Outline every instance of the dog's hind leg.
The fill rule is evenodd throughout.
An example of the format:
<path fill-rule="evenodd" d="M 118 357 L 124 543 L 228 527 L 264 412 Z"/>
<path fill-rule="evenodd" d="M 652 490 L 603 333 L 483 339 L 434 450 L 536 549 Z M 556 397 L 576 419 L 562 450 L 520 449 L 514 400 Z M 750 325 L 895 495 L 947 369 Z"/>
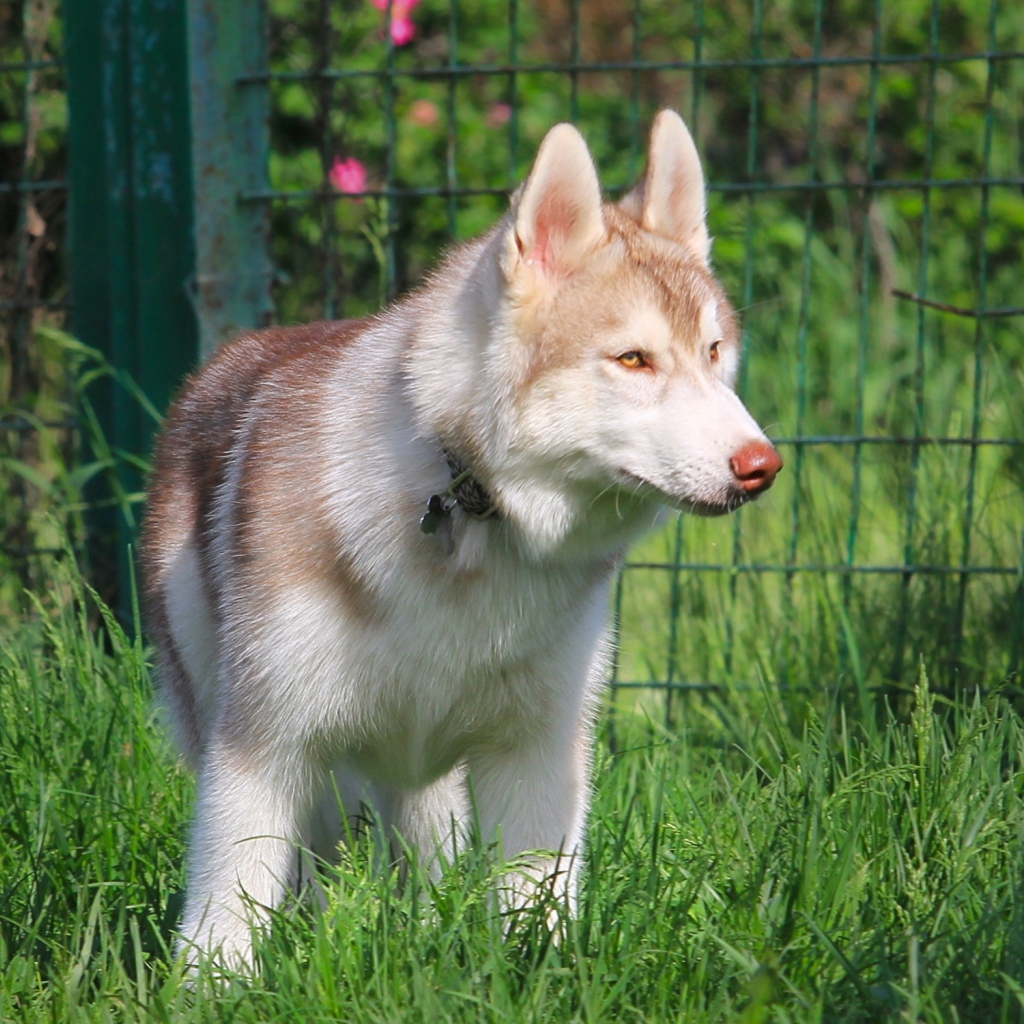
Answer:
<path fill-rule="evenodd" d="M 214 612 L 203 581 L 199 552 L 191 539 L 177 550 L 161 574 L 159 615 L 166 626 L 166 634 L 158 638 L 158 648 L 161 653 L 161 682 L 168 696 L 185 753 L 195 764 L 204 749 L 216 716 L 218 647 Z"/>
<path fill-rule="evenodd" d="M 341 844 L 367 837 L 376 841 L 381 850 L 385 849 L 383 830 L 378 810 L 384 803 L 380 790 L 346 762 L 339 762 L 326 776 L 319 796 L 315 801 L 302 835 L 302 847 L 299 874 L 299 886 L 314 885 L 323 902 L 323 892 L 317 881 L 317 869 L 337 864 Z"/>
<path fill-rule="evenodd" d="M 443 867 L 452 859 L 463 840 L 468 811 L 463 768 L 457 768 L 432 784 L 419 790 L 406 790 L 372 784 L 360 773 L 342 762 L 329 774 L 323 792 L 312 808 L 297 861 L 299 888 L 312 887 L 322 907 L 326 905 L 326 891 L 317 876 L 320 869 L 337 863 L 340 845 L 350 841 L 366 841 L 373 844 L 373 856 L 379 870 L 383 870 L 396 861 L 402 863 L 411 855 L 435 882 L 439 880 Z"/>

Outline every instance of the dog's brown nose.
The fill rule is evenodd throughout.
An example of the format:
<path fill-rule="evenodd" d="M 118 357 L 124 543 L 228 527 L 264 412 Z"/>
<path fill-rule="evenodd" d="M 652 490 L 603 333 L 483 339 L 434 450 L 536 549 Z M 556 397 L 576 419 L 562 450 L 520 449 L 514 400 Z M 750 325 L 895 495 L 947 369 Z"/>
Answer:
<path fill-rule="evenodd" d="M 730 466 L 740 487 L 751 496 L 762 493 L 771 487 L 777 474 L 781 470 L 783 463 L 776 449 L 766 441 L 755 440 L 745 446 L 730 459 Z"/>

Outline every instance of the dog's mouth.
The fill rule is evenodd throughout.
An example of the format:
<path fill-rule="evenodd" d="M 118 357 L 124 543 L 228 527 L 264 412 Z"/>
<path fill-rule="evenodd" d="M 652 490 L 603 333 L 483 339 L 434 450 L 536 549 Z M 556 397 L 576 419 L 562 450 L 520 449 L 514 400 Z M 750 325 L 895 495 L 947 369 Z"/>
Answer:
<path fill-rule="evenodd" d="M 679 511 L 706 518 L 720 517 L 729 514 L 748 502 L 753 496 L 737 488 L 728 488 L 721 498 L 696 497 L 673 494 L 664 490 L 642 476 L 622 468 L 618 473 L 619 483 L 633 494 L 650 498 Z"/>

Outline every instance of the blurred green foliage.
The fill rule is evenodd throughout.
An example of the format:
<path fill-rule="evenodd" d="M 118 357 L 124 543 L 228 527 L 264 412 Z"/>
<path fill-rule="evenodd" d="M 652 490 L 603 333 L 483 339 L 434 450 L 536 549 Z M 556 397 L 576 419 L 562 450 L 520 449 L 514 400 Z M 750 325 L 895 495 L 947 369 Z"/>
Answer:
<path fill-rule="evenodd" d="M 393 254 L 394 292 L 418 283 L 450 239 L 470 237 L 492 224 L 505 208 L 504 195 L 472 195 L 472 189 L 507 190 L 523 179 L 542 136 L 554 122 L 576 115 L 613 197 L 643 173 L 646 128 L 659 107 L 675 106 L 690 123 L 706 164 L 715 266 L 743 316 L 748 352 L 742 387 L 751 409 L 776 437 L 839 435 L 1024 438 L 1024 318 L 965 319 L 924 309 L 892 295 L 894 287 L 971 309 L 1020 306 L 1024 233 L 1024 60 L 947 57 L 1024 51 L 1024 7 L 967 0 L 814 4 L 806 0 L 726 0 L 722 3 L 520 2 L 513 38 L 509 5 L 425 0 L 412 11 L 418 33 L 409 46 L 388 50 L 382 14 L 368 1 L 324 5 L 305 0 L 272 0 L 271 9 L 272 127 L 273 241 L 279 315 L 286 321 L 372 312 L 381 302 L 379 241 L 379 204 L 334 193 L 326 176 L 333 159 L 355 157 L 367 165 L 371 190 L 453 189 L 453 195 L 394 197 L 384 243 Z M 902 686 L 925 651 L 943 683 L 1000 678 L 1020 664 L 1023 605 L 1020 584 L 1024 458 L 1021 447 L 848 445 L 786 448 L 787 468 L 767 500 L 727 522 L 685 520 L 633 553 L 634 560 L 670 563 L 1008 567 L 1012 572 L 971 578 L 940 572 L 909 576 L 629 571 L 623 589 L 621 678 L 757 682 L 812 689 L 839 666 L 859 688 Z M 669 68 L 656 65 L 700 60 L 705 67 Z M 978 179 L 1011 179 L 1014 183 L 981 188 Z M 576 51 L 585 71 L 565 69 Z"/>
<path fill-rule="evenodd" d="M 59 58 L 63 49 L 58 0 L 0 1 L 0 487 L 0 608 L 12 584 L 32 582 L 37 565 L 25 556 L 35 548 L 53 548 L 56 536 L 46 528 L 48 494 L 74 458 L 74 437 L 67 423 L 69 390 L 62 356 L 36 334 L 40 326 L 62 322 L 67 290 L 64 242 L 67 218 L 66 190 L 61 183 L 66 171 L 67 101 Z"/>
<path fill-rule="evenodd" d="M 641 69 L 579 73 L 576 112 L 609 189 L 629 186 L 642 170 L 646 128 L 658 108 L 672 105 L 691 121 L 714 187 L 739 183 L 907 181 L 911 188 L 877 194 L 901 264 L 915 285 L 923 201 L 916 180 L 1020 176 L 1021 59 L 996 62 L 991 105 L 986 100 L 988 63 L 979 59 L 933 65 L 925 55 L 1020 50 L 1024 43 L 1024 11 L 1004 5 L 992 34 L 987 6 L 968 0 L 934 6 L 925 0 L 883 4 L 876 36 L 872 3 L 829 4 L 816 34 L 813 3 L 734 0 L 714 5 L 646 0 L 635 18 L 632 5 L 594 0 L 579 5 L 579 59 L 585 65 L 639 60 Z M 372 254 L 355 229 L 366 210 L 359 200 L 331 199 L 325 172 L 336 155 L 355 156 L 369 167 L 371 187 L 508 190 L 521 180 L 546 129 L 573 114 L 571 73 L 527 69 L 569 62 L 573 48 L 570 3 L 519 4 L 514 50 L 507 4 L 426 0 L 413 10 L 418 32 L 411 46 L 389 50 L 383 35 L 383 16 L 369 0 L 326 5 L 305 0 L 272 0 L 271 65 L 274 72 L 311 76 L 277 80 L 273 87 L 272 183 L 282 191 L 325 189 L 325 199 L 275 204 L 275 258 L 285 275 L 278 293 L 282 319 L 309 319 L 332 299 L 346 315 L 374 308 L 378 301 Z M 732 191 L 712 206 L 716 264 L 737 291 L 743 291 L 743 264 L 754 252 L 753 289 L 759 299 L 799 280 L 808 198 L 797 190 L 756 196 L 754 239 L 746 238 L 751 203 Z M 417 282 L 450 236 L 471 237 L 488 226 L 505 205 L 502 197 L 459 195 L 451 206 L 445 197 L 403 198 L 395 212 L 399 291 Z M 980 202 L 977 188 L 932 189 L 933 233 L 929 281 L 945 300 L 970 305 L 976 297 Z M 1017 187 L 994 190 L 987 242 L 992 306 L 1006 300 L 1018 280 L 1024 197 Z M 812 232 L 853 271 L 864 234 L 862 194 L 827 191 L 811 200 Z M 752 59 L 868 58 L 875 47 L 881 55 L 910 55 L 912 62 L 880 65 L 875 83 L 868 63 L 754 69 L 727 63 Z M 658 69 L 659 62 L 700 60 L 727 64 L 697 70 Z M 325 260 L 343 268 L 332 290 L 324 285 Z M 369 77 L 319 79 L 312 73 L 325 68 Z M 987 115 L 992 118 L 992 148 L 987 167 L 983 149 Z M 503 72 L 513 55 L 524 69 L 513 75 Z M 445 76 L 450 65 L 481 71 Z"/>
<path fill-rule="evenodd" d="M 750 408 L 775 438 L 820 436 L 1024 438 L 1024 317 L 965 320 L 894 297 L 894 287 L 970 309 L 1020 306 L 1024 233 L 1024 7 L 963 0 L 722 0 L 646 0 L 422 1 L 410 11 L 416 34 L 408 46 L 388 47 L 385 14 L 370 0 L 270 0 L 272 239 L 277 317 L 282 323 L 371 312 L 389 295 L 418 285 L 450 240 L 471 237 L 495 222 L 551 124 L 573 116 L 584 131 L 611 197 L 643 173 L 647 127 L 659 107 L 677 108 L 693 127 L 709 178 L 715 266 L 742 315 L 748 352 L 741 385 Z M 865 690 L 902 685 L 924 652 L 938 682 L 1002 679 L 1020 666 L 1024 610 L 1020 579 L 1024 458 L 1021 446 L 784 445 L 787 467 L 769 498 L 726 522 L 684 521 L 644 544 L 635 561 L 793 566 L 794 574 L 629 570 L 623 588 L 621 677 L 810 686 L 836 669 Z M 0 74 L 0 161 L 6 177 L 23 175 L 25 125 L 35 124 L 34 178 L 63 175 L 65 115 L 59 68 Z M 3 411 L 52 421 L 66 412 L 63 356 L 37 330 L 60 314 L 36 307 L 29 315 L 0 309 L 6 334 L 32 341 L 30 386 L 7 392 Z M 74 453 L 67 442 L 1 440 L 19 498 L 0 505 L 22 542 L 45 537 L 42 526 L 24 530 L 24 508 L 44 492 L 12 463 L 22 463 L 59 491 Z M 56 5 L 0 2 L 0 61 L 23 61 L 29 49 L 59 57 L 60 31 Z M 32 293 L 48 301 L 63 298 L 61 193 L 36 201 L 50 255 Z M 10 192 L 0 194 L 0 290 L 12 287 L 27 207 Z M 821 575 L 808 567 L 906 565 L 942 570 L 965 564 L 1010 570 L 968 579 L 956 573 Z M 329 170 L 337 159 L 355 158 L 367 168 L 368 188 L 391 198 L 343 196 L 330 184 Z M 26 43 L 24 15 L 29 9 L 42 27 Z M 17 351 L 5 341 L 3 370 L 8 381 Z"/>

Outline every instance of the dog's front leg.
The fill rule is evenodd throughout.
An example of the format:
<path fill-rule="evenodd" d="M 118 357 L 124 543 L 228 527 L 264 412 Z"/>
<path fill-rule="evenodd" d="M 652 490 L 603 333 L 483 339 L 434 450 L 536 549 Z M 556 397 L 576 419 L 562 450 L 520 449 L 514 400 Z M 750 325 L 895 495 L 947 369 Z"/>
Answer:
<path fill-rule="evenodd" d="M 297 861 L 297 843 L 310 788 L 307 767 L 280 752 L 241 752 L 215 740 L 208 752 L 200 775 L 197 813 L 190 846 L 187 897 L 181 928 L 184 950 L 219 956 L 227 965 L 247 967 L 252 961 L 251 927 L 265 917 L 267 909 L 278 905 L 293 878 Z"/>
<path fill-rule="evenodd" d="M 532 722 L 514 747 L 503 745 L 473 752 L 468 761 L 470 787 L 484 842 L 498 842 L 498 855 L 508 862 L 528 851 L 547 851 L 519 864 L 505 875 L 501 896 L 505 906 L 522 906 L 534 899 L 538 892 L 548 891 L 565 900 L 569 912 L 574 914 L 590 785 L 591 741 L 586 719 L 581 713 L 575 722 Z"/>

